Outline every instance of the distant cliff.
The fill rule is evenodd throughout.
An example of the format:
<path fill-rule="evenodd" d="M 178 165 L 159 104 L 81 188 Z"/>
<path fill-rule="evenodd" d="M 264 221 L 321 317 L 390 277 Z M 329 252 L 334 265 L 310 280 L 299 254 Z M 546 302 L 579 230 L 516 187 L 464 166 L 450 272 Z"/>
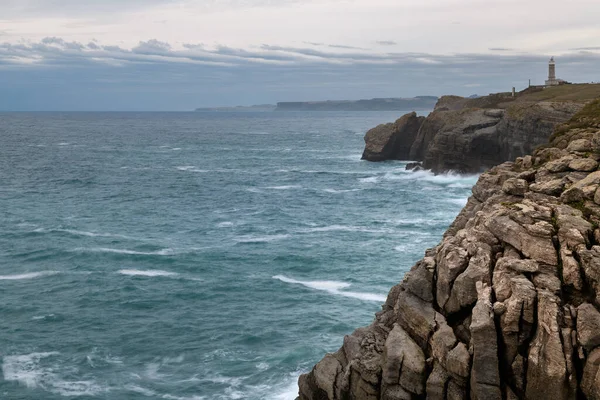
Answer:
<path fill-rule="evenodd" d="M 345 337 L 339 350 L 324 357 L 310 372 L 299 378 L 299 400 L 477 400 L 600 399 L 600 132 L 600 99 L 587 105 L 566 124 L 558 126 L 548 143 L 529 155 L 499 165 L 482 174 L 468 202 L 437 246 L 428 250 L 399 284 L 391 289 L 386 301 L 370 326 L 358 329 Z M 467 116 L 456 114 L 456 124 L 466 136 L 473 132 L 464 126 L 473 126 L 482 131 L 510 121 L 536 121 L 533 117 L 517 115 L 502 123 L 509 111 L 501 112 L 480 110 Z"/>
<path fill-rule="evenodd" d="M 466 173 L 480 172 L 500 163 L 532 152 L 537 146 L 546 143 L 556 126 L 567 121 L 583 107 L 586 102 L 600 95 L 600 85 L 566 85 L 545 89 L 525 90 L 513 98 L 509 93 L 496 94 L 477 98 L 464 98 L 456 96 L 445 96 L 439 99 L 433 111 L 423 122 L 411 145 L 411 149 L 407 157 L 402 158 L 423 162 L 424 168 L 439 172 L 451 170 Z M 384 157 L 372 154 L 369 160 L 399 159 L 398 155 L 390 154 Z M 366 135 L 366 149 L 371 146 L 372 135 Z"/>
<path fill-rule="evenodd" d="M 276 111 L 389 111 L 412 110 L 432 110 L 438 99 L 436 96 L 418 96 L 413 98 L 378 98 L 366 100 L 315 101 L 311 102 L 283 102 L 277 103 Z"/>

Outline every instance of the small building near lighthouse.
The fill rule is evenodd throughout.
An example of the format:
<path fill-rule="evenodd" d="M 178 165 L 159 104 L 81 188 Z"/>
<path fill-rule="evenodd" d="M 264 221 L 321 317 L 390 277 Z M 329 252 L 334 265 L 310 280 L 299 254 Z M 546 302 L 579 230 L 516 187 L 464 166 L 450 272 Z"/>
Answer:
<path fill-rule="evenodd" d="M 556 63 L 554 59 L 554 57 L 552 57 L 549 62 L 549 67 L 548 78 L 545 82 L 545 86 L 557 86 L 566 83 L 564 80 L 556 78 Z"/>

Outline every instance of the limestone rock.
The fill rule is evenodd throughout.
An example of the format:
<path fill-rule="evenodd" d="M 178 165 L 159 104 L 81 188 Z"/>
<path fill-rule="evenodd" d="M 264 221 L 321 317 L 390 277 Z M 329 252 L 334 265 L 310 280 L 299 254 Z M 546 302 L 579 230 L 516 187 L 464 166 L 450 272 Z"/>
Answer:
<path fill-rule="evenodd" d="M 502 189 L 505 193 L 517 196 L 524 196 L 529 189 L 529 185 L 527 181 L 523 179 L 509 178 L 504 182 Z"/>
<path fill-rule="evenodd" d="M 577 338 L 579 342 L 586 350 L 590 351 L 600 345 L 600 314 L 596 308 L 592 304 L 584 303 L 577 308 Z"/>
<path fill-rule="evenodd" d="M 473 310 L 471 326 L 470 326 L 473 350 L 473 361 L 471 375 L 471 389 L 473 397 L 477 399 L 501 399 L 500 383 L 500 378 L 498 366 L 498 353 L 497 336 L 491 302 L 491 287 L 486 287 L 481 284 L 478 287 L 478 300 L 476 305 Z"/>
<path fill-rule="evenodd" d="M 370 161 L 380 161 L 393 159 L 400 160 L 405 160 L 409 158 L 410 148 L 425 118 L 417 116 L 415 112 L 412 112 L 403 116 L 394 123 L 380 125 L 367 132 L 364 139 L 366 144 L 362 159 Z"/>
<path fill-rule="evenodd" d="M 567 151 L 572 152 L 586 152 L 591 150 L 591 143 L 589 140 L 585 139 L 579 139 L 571 141 L 567 147 Z"/>
<path fill-rule="evenodd" d="M 405 390 L 418 395 L 424 393 L 424 386 L 425 382 L 423 374 L 425 367 L 425 358 L 421 349 L 412 339 L 397 323 L 389 334 L 386 341 L 384 353 L 384 362 L 382 380 L 387 385 L 394 386 L 399 384 Z"/>
<path fill-rule="evenodd" d="M 598 167 L 598 162 L 592 159 L 588 158 L 578 158 L 573 160 L 569 163 L 568 167 L 573 170 L 578 171 L 588 172 L 596 170 Z"/>

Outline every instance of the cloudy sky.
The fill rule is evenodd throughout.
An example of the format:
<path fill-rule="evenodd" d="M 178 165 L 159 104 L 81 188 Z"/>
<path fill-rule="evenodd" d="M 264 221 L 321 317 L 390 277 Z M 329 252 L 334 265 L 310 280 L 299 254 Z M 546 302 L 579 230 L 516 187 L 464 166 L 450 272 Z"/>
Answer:
<path fill-rule="evenodd" d="M 600 1 L 595 0 L 367 0 L 0 0 L 0 110 L 191 110 L 197 107 L 225 105 L 245 105 L 298 100 L 348 99 L 452 94 L 471 95 L 526 87 L 529 78 L 534 83 L 542 83 L 547 73 L 547 59 L 553 55 L 557 60 L 557 75 L 561 78 L 578 82 L 600 81 Z"/>

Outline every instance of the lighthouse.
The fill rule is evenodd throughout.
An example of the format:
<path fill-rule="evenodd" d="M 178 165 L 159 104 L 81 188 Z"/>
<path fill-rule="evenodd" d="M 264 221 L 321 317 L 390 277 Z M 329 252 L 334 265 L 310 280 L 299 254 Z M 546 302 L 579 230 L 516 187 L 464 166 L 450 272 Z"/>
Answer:
<path fill-rule="evenodd" d="M 556 79 L 556 64 L 554 58 L 555 57 L 552 57 L 549 62 L 548 80 L 545 81 L 545 85 L 548 86 L 555 86 L 560 84 L 562 80 Z"/>

